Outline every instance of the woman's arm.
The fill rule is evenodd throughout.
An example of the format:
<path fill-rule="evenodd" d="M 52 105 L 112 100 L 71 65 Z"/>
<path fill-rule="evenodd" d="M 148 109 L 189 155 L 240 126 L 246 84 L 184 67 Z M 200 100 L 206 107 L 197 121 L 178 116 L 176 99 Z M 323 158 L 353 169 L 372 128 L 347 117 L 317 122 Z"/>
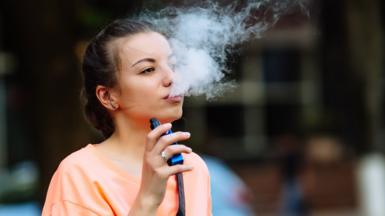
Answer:
<path fill-rule="evenodd" d="M 157 210 L 159 206 L 157 205 L 151 204 L 151 202 L 144 199 L 138 196 L 129 213 L 128 216 L 145 216 L 156 215 Z"/>

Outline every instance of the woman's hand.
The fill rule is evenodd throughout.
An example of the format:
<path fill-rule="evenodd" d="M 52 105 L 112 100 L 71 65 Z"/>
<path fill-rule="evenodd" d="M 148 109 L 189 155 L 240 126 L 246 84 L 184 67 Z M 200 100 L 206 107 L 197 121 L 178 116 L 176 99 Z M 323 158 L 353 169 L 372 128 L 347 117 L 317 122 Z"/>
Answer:
<path fill-rule="evenodd" d="M 191 153 L 192 149 L 184 145 L 176 144 L 178 145 L 171 145 L 172 143 L 182 141 L 187 139 L 190 137 L 190 133 L 186 132 L 177 132 L 168 135 L 162 136 L 168 130 L 172 128 L 170 122 L 159 126 L 152 130 L 147 136 L 146 144 L 143 162 L 141 186 L 133 208 L 135 206 L 142 210 L 143 215 L 147 215 L 155 214 L 157 209 L 163 200 L 165 194 L 167 181 L 169 177 L 178 173 L 192 170 L 192 166 L 181 164 L 170 166 L 167 163 L 167 159 L 171 157 L 172 155 L 180 153 Z M 167 158 L 162 158 L 162 151 Z M 142 215 L 142 214 L 134 214 L 137 215 Z M 133 215 L 130 211 L 130 215 Z"/>

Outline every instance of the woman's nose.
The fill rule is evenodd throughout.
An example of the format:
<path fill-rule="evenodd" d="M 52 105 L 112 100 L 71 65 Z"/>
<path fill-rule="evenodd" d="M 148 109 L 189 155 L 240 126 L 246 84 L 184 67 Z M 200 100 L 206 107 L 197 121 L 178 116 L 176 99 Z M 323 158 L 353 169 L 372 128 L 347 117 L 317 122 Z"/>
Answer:
<path fill-rule="evenodd" d="M 171 86 L 173 82 L 174 77 L 174 73 L 173 69 L 169 66 L 167 66 L 169 65 L 165 66 L 163 72 L 164 72 L 163 83 L 164 86 L 167 87 Z"/>

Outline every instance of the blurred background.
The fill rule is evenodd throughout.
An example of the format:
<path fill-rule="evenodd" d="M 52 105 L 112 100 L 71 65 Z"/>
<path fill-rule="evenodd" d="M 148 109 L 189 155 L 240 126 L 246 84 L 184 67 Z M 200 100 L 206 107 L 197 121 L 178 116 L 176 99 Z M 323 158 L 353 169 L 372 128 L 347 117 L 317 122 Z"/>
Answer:
<path fill-rule="evenodd" d="M 238 87 L 221 98 L 211 102 L 199 97 L 186 99 L 184 117 L 176 125 L 192 132 L 192 138 L 188 143 L 197 152 L 204 156 L 211 172 L 214 215 L 385 215 L 385 93 L 384 41 L 385 19 L 385 3 L 379 0 L 309 0 L 307 4 L 309 15 L 299 8 L 284 15 L 274 27 L 266 32 L 262 38 L 242 44 L 230 58 L 229 64 L 234 69 L 229 78 L 237 81 Z M 80 64 L 82 52 L 87 41 L 105 25 L 114 19 L 132 15 L 144 9 L 157 10 L 167 5 L 190 5 L 198 1 L 136 0 L 68 0 L 64 1 L 42 0 L 27 1 L 15 0 L 1 0 L 0 5 L 0 215 L 39 215 L 40 211 L 51 176 L 62 159 L 70 153 L 90 143 L 100 142 L 100 135 L 88 125 L 84 119 L 79 95 L 81 85 Z M 223 0 L 219 4 L 232 2 Z"/>

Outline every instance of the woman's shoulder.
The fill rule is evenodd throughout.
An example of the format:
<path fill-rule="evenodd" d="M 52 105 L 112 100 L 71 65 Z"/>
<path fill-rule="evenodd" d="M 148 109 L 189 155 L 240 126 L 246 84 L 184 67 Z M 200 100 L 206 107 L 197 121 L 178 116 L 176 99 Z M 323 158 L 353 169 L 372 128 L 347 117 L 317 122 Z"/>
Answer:
<path fill-rule="evenodd" d="M 193 166 L 195 171 L 195 169 L 197 169 L 207 174 L 209 173 L 208 170 L 208 168 L 205 162 L 202 158 L 202 157 L 197 154 L 198 153 L 192 152 L 188 154 L 183 154 L 185 161 L 185 163 Z"/>
<path fill-rule="evenodd" d="M 72 172 L 77 170 L 80 168 L 87 168 L 91 161 L 93 161 L 92 158 L 92 153 L 90 149 L 91 147 L 89 143 L 87 146 L 85 146 L 78 150 L 70 154 L 63 159 L 60 163 L 57 169 L 57 173 L 58 171 L 65 172 Z"/>

